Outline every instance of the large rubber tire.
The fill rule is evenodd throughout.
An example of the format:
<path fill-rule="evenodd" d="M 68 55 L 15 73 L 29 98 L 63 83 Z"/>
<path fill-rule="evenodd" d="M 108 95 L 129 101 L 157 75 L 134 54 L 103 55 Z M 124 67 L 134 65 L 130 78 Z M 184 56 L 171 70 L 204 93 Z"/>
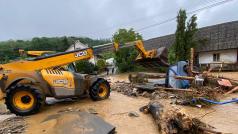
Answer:
<path fill-rule="evenodd" d="M 5 99 L 5 103 L 8 109 L 13 113 L 20 116 L 25 116 L 34 114 L 38 112 L 45 102 L 45 98 L 44 96 L 39 90 L 28 85 L 16 85 L 7 90 Z M 22 106 L 23 104 L 23 108 L 19 108 L 20 104 L 20 102 Z M 28 108 L 24 107 L 25 104 Z M 19 94 L 23 94 L 22 96 L 20 95 L 19 97 Z M 16 101 L 17 100 L 19 101 Z M 16 104 L 17 103 L 19 104 Z M 30 103 L 32 104 L 29 104 Z"/>
<path fill-rule="evenodd" d="M 104 79 L 100 79 L 96 81 L 90 89 L 89 92 L 89 94 L 92 100 L 97 101 L 107 99 L 110 95 L 111 87 L 110 89 L 110 84 Z"/>

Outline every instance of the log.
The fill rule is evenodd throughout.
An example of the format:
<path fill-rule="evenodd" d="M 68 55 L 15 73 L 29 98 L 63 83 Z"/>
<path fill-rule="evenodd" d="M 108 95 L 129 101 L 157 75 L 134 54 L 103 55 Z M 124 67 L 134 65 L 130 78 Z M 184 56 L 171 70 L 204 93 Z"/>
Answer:
<path fill-rule="evenodd" d="M 176 91 L 189 92 L 193 92 L 193 90 L 191 89 L 185 89 L 173 88 L 159 87 L 155 87 L 156 90 L 162 90 L 160 89 L 167 91 Z"/>
<path fill-rule="evenodd" d="M 211 134 L 222 134 L 222 132 L 219 132 L 212 130 L 211 129 L 199 126 L 199 129 L 203 131 L 208 132 Z"/>
<path fill-rule="evenodd" d="M 196 77 L 184 76 L 174 76 L 175 79 L 190 80 L 194 80 L 195 78 Z"/>

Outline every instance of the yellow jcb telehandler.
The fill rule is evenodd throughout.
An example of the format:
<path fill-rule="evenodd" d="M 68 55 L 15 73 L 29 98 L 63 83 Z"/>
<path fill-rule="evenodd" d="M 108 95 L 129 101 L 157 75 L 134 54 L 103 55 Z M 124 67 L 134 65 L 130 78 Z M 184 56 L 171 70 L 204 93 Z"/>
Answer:
<path fill-rule="evenodd" d="M 85 93 L 89 93 L 90 97 L 94 100 L 100 100 L 108 98 L 110 94 L 110 86 L 108 82 L 104 79 L 98 77 L 94 75 L 82 74 L 77 73 L 75 68 L 73 62 L 81 60 L 87 60 L 93 57 L 93 50 L 90 48 L 84 48 L 86 49 L 73 50 L 73 51 L 58 53 L 31 58 L 29 59 L 16 61 L 5 64 L 0 64 L 0 86 L 1 90 L 5 95 L 5 103 L 7 107 L 11 112 L 21 116 L 30 115 L 38 112 L 45 102 L 46 97 L 65 98 L 78 97 Z M 66 68 L 61 66 L 67 65 L 69 66 Z"/>

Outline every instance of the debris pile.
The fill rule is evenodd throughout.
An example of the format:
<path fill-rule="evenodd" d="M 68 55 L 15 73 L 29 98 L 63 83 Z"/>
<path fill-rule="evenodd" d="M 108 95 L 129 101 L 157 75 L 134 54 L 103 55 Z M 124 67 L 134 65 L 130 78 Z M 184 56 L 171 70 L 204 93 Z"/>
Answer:
<path fill-rule="evenodd" d="M 0 105 L 0 115 L 8 115 L 13 113 L 9 113 L 11 112 L 7 109 L 5 104 L 3 103 L 1 104 Z"/>
<path fill-rule="evenodd" d="M 203 134 L 208 133 L 213 134 L 217 134 L 220 132 L 213 131 L 214 127 L 213 127 L 202 122 L 198 119 L 194 118 L 192 118 L 183 113 L 179 112 L 180 111 L 176 109 L 171 107 L 170 108 L 166 108 L 158 102 L 156 101 L 152 101 L 154 102 L 151 102 L 147 105 L 141 108 L 140 109 L 141 112 L 146 113 L 150 113 L 158 126 L 160 133 L 165 134 Z"/>
<path fill-rule="evenodd" d="M 26 123 L 23 117 L 12 117 L 10 118 L 9 118 L 5 120 L 0 123 L 0 133 L 3 134 L 20 134 L 24 133 L 26 125 Z"/>
<path fill-rule="evenodd" d="M 196 85 L 192 81 L 190 87 L 187 89 L 174 88 L 170 88 L 152 83 L 149 82 L 145 83 L 146 82 L 140 83 L 135 83 L 133 82 L 131 83 L 123 81 L 118 81 L 114 83 L 111 83 L 112 90 L 119 92 L 125 95 L 135 97 L 140 96 L 144 97 L 149 98 L 152 100 L 165 99 L 172 99 L 172 101 L 176 103 L 174 104 L 191 105 L 198 105 L 198 104 L 203 106 L 205 105 L 209 105 L 212 103 L 203 102 L 204 99 L 202 99 L 199 101 L 192 101 L 195 99 L 204 98 L 214 101 L 218 101 L 222 97 L 225 95 L 238 90 L 237 83 L 233 82 L 229 83 L 229 80 L 213 77 L 209 76 L 208 78 L 207 76 L 204 82 L 204 85 L 200 86 Z"/>
<path fill-rule="evenodd" d="M 134 97 L 138 96 L 138 94 L 137 89 L 133 87 L 133 84 L 123 81 L 118 81 L 114 83 L 111 83 L 111 89 L 114 91 L 116 91 L 128 96 L 136 96 Z"/>

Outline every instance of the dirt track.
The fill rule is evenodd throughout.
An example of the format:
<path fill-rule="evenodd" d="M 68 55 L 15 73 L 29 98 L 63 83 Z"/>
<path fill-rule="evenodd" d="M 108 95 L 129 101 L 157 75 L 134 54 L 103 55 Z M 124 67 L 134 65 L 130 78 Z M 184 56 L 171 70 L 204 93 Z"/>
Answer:
<path fill-rule="evenodd" d="M 139 108 L 144 105 L 146 105 L 149 101 L 148 99 L 142 98 L 130 98 L 115 92 L 112 92 L 110 98 L 106 100 L 98 102 L 94 102 L 89 99 L 87 99 L 81 100 L 77 102 L 62 103 L 57 103 L 53 105 L 45 107 L 39 114 L 34 115 L 29 118 L 25 119 L 29 125 L 27 132 L 29 134 L 41 134 L 42 132 L 52 134 L 50 133 L 54 132 L 54 128 L 56 127 L 57 123 L 53 121 L 52 122 L 42 123 L 41 122 L 49 115 L 57 113 L 57 112 L 66 108 L 78 109 L 82 111 L 88 111 L 88 109 L 92 108 L 98 112 L 98 116 L 102 117 L 104 120 L 110 123 L 115 126 L 116 126 L 116 131 L 120 134 L 130 134 L 134 133 L 141 134 L 147 133 L 148 134 L 153 134 L 157 133 L 157 127 L 154 123 L 151 117 L 143 114 L 139 112 Z M 141 116 L 137 117 L 129 117 L 127 112 L 131 112 L 129 111 L 135 111 Z"/>

